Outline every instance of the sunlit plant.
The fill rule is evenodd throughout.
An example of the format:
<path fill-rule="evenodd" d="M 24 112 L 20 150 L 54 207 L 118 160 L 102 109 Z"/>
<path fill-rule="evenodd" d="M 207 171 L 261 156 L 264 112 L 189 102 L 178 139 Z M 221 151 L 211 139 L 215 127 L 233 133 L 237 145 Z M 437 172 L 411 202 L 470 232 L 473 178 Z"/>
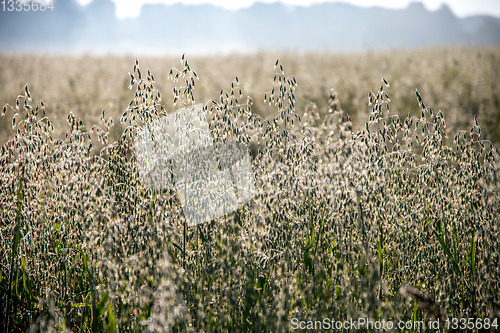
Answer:
<path fill-rule="evenodd" d="M 233 211 L 203 224 L 187 225 L 178 188 L 149 186 L 141 176 L 136 134 L 168 115 L 152 73 L 135 62 L 128 87 L 136 91 L 117 125 L 102 111 L 100 124 L 89 127 L 70 111 L 65 134 L 60 139 L 53 134 L 50 109 L 41 102 L 34 106 L 28 85 L 12 106 L 6 105 L 2 111 L 11 117 L 14 134 L 3 144 L 0 159 L 0 247 L 3 254 L 0 258 L 1 321 L 5 331 L 77 331 L 81 332 L 154 331 L 275 332 L 290 331 L 290 319 L 367 318 L 404 321 L 452 317 L 498 318 L 500 267 L 499 217 L 500 213 L 499 155 L 496 146 L 483 138 L 477 117 L 469 130 L 450 135 L 442 112 L 425 103 L 425 96 L 416 90 L 412 113 L 402 119 L 392 107 L 389 82 L 382 78 L 380 87 L 368 94 L 368 120 L 360 131 L 353 132 L 352 118 L 342 110 L 338 92 L 331 89 L 323 110 L 313 103 L 298 111 L 296 93 L 302 88 L 278 59 L 275 64 L 276 73 L 262 99 L 253 101 L 236 76 L 217 97 L 202 104 L 213 144 L 232 143 L 253 146 L 251 167 L 255 183 L 255 195 Z M 180 69 L 171 69 L 169 77 L 183 86 L 173 88 L 173 104 L 180 108 L 197 104 L 194 91 L 199 78 L 183 55 Z M 252 111 L 263 101 L 275 109 L 275 116 L 266 118 Z M 122 129 L 115 140 L 109 140 L 114 127 Z"/>

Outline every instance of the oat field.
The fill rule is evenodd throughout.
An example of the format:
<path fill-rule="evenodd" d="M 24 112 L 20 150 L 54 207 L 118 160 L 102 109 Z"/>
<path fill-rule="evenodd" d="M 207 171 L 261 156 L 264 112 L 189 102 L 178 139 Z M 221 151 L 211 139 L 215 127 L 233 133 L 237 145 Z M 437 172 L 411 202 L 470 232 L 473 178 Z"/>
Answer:
<path fill-rule="evenodd" d="M 341 322 L 356 318 L 423 324 L 438 319 L 446 332 L 445 320 L 471 319 L 485 330 L 497 330 L 500 320 L 500 47 L 404 50 L 337 55 L 325 53 L 297 54 L 259 53 L 252 55 L 168 58 L 145 58 L 74 56 L 0 55 L 0 106 L 4 106 L 0 120 L 0 329 L 4 332 L 285 332 L 294 331 L 293 320 L 315 322 L 328 318 Z M 136 146 L 137 132 L 182 107 L 202 104 L 214 144 L 236 143 L 248 147 L 256 192 L 249 202 L 210 222 L 188 227 L 179 193 L 172 189 L 150 188 L 141 176 Z M 433 332 L 431 326 L 386 330 Z M 343 331 L 373 331 L 360 326 Z"/>

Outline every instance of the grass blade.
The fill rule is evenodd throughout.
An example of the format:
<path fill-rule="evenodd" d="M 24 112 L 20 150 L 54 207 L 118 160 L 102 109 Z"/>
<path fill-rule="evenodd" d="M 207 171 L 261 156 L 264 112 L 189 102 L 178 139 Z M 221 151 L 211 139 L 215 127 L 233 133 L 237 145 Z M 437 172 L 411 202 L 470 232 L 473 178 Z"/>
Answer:
<path fill-rule="evenodd" d="M 384 261 L 383 259 L 382 242 L 382 234 L 380 233 L 379 239 L 377 243 L 378 254 L 379 256 L 380 266 L 379 271 L 380 269 L 380 274 L 382 277 L 383 269 L 383 265 Z"/>
<path fill-rule="evenodd" d="M 23 287 L 26 299 L 28 303 L 28 307 L 31 311 L 32 307 L 32 301 L 31 286 L 28 273 L 27 272 L 26 263 L 24 257 L 25 256 L 21 256 L 22 267 L 23 281 Z"/>
<path fill-rule="evenodd" d="M 109 295 L 106 291 L 106 293 L 104 293 L 101 299 L 96 305 L 97 313 L 98 317 L 99 317 L 103 314 L 105 310 L 105 306 L 109 299 Z"/>
<path fill-rule="evenodd" d="M 443 250 L 450 260 L 452 262 L 453 266 L 454 269 L 457 274 L 460 274 L 460 271 L 457 263 L 454 257 L 450 251 L 448 247 L 441 236 L 436 232 L 435 233 L 436 237 L 441 246 Z"/>
<path fill-rule="evenodd" d="M 473 231 L 470 248 L 470 266 L 469 264 L 470 270 L 470 275 L 473 280 L 475 279 L 475 263 L 476 243 L 476 238 L 475 231 Z"/>
<path fill-rule="evenodd" d="M 116 333 L 118 332 L 115 318 L 113 310 L 110 302 L 108 302 L 108 309 L 107 307 L 108 313 L 108 319 L 109 325 L 107 328 L 108 333 Z"/>

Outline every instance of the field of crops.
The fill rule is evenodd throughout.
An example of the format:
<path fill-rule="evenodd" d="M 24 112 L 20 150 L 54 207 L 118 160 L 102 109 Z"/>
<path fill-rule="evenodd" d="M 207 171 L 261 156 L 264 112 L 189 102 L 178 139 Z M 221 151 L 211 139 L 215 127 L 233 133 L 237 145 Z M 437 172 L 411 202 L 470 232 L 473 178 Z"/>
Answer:
<path fill-rule="evenodd" d="M 414 331 L 434 331 L 427 323 L 439 319 L 443 329 L 447 319 L 470 320 L 484 328 L 499 329 L 500 315 L 500 47 L 407 50 L 337 55 L 325 53 L 297 54 L 259 53 L 252 55 L 137 59 L 124 57 L 0 55 L 0 106 L 4 106 L 0 120 L 0 331 L 83 332 L 288 332 L 295 328 L 293 323 L 366 318 L 375 321 L 414 323 Z M 189 227 L 181 197 L 175 188 L 151 188 L 143 178 L 136 134 L 178 109 L 200 104 L 203 108 L 214 144 L 236 143 L 250 149 L 252 177 L 256 187 L 249 202 L 209 222 Z M 175 135 L 184 138 L 189 121 Z M 367 331 L 367 326 L 358 326 L 348 331 Z"/>

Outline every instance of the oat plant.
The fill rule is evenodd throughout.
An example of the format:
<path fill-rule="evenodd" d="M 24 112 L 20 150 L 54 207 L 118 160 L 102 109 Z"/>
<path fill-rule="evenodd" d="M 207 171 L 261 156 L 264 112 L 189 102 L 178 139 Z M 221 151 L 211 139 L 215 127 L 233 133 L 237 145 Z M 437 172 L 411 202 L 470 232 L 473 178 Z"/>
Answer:
<path fill-rule="evenodd" d="M 472 118 L 472 127 L 454 134 L 446 128 L 445 116 L 449 110 L 434 110 L 417 89 L 408 115 L 391 105 L 389 81 L 382 79 L 380 87 L 368 93 L 368 118 L 362 129 L 354 132 L 352 118 L 343 110 L 338 91 L 331 89 L 319 104 L 296 99 L 302 84 L 277 60 L 275 74 L 263 96 L 248 91 L 237 76 L 220 90 L 220 94 L 200 103 L 214 144 L 236 143 L 251 150 L 256 196 L 233 211 L 206 223 L 188 226 L 177 189 L 150 186 L 141 175 L 136 147 L 137 132 L 168 115 L 171 105 L 164 104 L 152 73 L 135 62 L 130 77 L 131 100 L 117 125 L 102 110 L 99 123 L 89 126 L 70 111 L 62 137 L 54 135 L 50 103 L 34 102 L 27 85 L 11 106 L 4 106 L 3 115 L 12 119 L 12 136 L 2 145 L 0 181 L 0 320 L 3 332 L 289 332 L 291 318 L 306 320 L 364 318 L 392 320 L 424 320 L 438 317 L 499 318 L 500 245 L 499 236 L 500 196 L 500 169 L 498 147 L 483 138 L 478 118 Z M 173 68 L 167 76 L 174 82 L 172 104 L 179 108 L 197 105 L 195 87 L 209 84 L 195 73 L 183 55 L 180 69 Z M 267 118 L 252 111 L 263 107 L 262 101 L 275 112 Z M 190 128 L 187 122 L 175 135 L 184 137 Z"/>

